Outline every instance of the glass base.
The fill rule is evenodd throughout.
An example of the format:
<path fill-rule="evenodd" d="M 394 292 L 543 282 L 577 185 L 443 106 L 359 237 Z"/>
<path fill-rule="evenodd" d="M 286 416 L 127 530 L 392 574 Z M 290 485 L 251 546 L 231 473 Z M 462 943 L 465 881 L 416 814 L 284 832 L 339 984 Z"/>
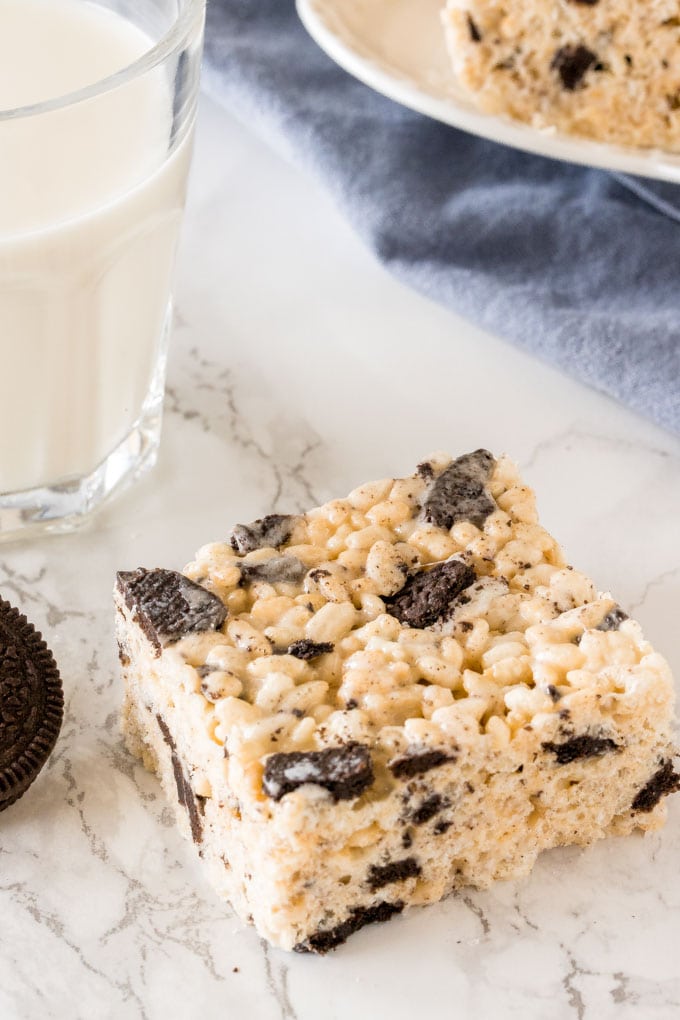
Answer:
<path fill-rule="evenodd" d="M 140 416 L 128 434 L 102 462 L 88 476 L 62 481 L 55 484 L 7 494 L 0 494 L 0 542 L 13 541 L 38 533 L 63 532 L 73 531 L 83 524 L 87 518 L 107 500 L 138 479 L 155 464 L 160 443 L 168 340 L 172 321 L 172 307 L 168 310 L 153 380 Z"/>

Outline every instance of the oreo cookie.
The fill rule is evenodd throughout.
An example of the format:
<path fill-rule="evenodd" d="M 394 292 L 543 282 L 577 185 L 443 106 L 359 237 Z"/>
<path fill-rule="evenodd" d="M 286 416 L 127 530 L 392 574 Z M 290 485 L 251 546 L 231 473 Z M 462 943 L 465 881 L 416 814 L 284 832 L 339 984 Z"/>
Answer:
<path fill-rule="evenodd" d="M 335 802 L 357 798 L 373 782 L 374 776 L 369 748 L 357 742 L 351 742 L 347 744 L 319 751 L 280 753 L 271 754 L 266 760 L 263 779 L 263 789 L 270 798 L 277 801 L 287 794 L 308 783 L 323 787 L 329 792 Z"/>
<path fill-rule="evenodd" d="M 127 606 L 159 656 L 164 647 L 175 642 L 190 633 L 219 629 L 226 619 L 227 609 L 219 598 L 209 591 L 178 572 L 165 569 L 148 570 L 141 568 L 134 571 L 117 573 L 117 586 Z"/>
<path fill-rule="evenodd" d="M 628 615 L 622 610 L 620 606 L 616 605 L 611 611 L 606 614 L 596 629 L 600 631 L 611 631 L 618 630 L 623 622 L 629 619 Z"/>
<path fill-rule="evenodd" d="M 650 812 L 659 802 L 663 797 L 680 789 L 680 774 L 676 773 L 671 759 L 663 762 L 648 782 L 638 793 L 632 802 L 631 809 L 638 812 Z"/>
<path fill-rule="evenodd" d="M 275 556 L 261 563 L 253 564 L 245 563 L 241 565 L 241 571 L 240 586 L 245 586 L 260 580 L 269 584 L 284 583 L 297 583 L 301 581 L 307 572 L 307 567 L 297 557 L 284 555 L 282 556 Z"/>
<path fill-rule="evenodd" d="M 415 857 L 410 857 L 399 860 L 391 861 L 384 865 L 371 865 L 367 878 L 367 882 L 372 892 L 389 884 L 420 876 L 422 870 L 420 865 Z"/>
<path fill-rule="evenodd" d="M 597 55 L 582 44 L 566 45 L 556 50 L 551 63 L 550 68 L 557 71 L 563 87 L 566 91 L 575 91 L 582 85 L 586 73 L 592 66 L 597 64 Z"/>
<path fill-rule="evenodd" d="M 445 763 L 455 761 L 457 748 L 452 748 L 450 755 L 438 749 L 409 751 L 404 755 L 389 761 L 389 768 L 396 779 L 408 779 L 425 773 Z"/>
<path fill-rule="evenodd" d="M 477 527 L 482 528 L 488 516 L 497 509 L 497 504 L 485 487 L 495 466 L 495 459 L 491 453 L 483 448 L 456 459 L 434 482 L 423 505 L 423 517 L 425 521 L 447 530 L 457 523 L 463 521 L 469 521 Z"/>
<path fill-rule="evenodd" d="M 361 906 L 352 908 L 348 917 L 338 925 L 331 929 L 319 930 L 304 941 L 294 946 L 294 951 L 300 953 L 315 953 L 323 955 L 343 944 L 352 934 L 369 924 L 385 922 L 393 916 L 402 912 L 404 908 L 404 902 L 399 900 L 395 902 L 382 901 L 367 907 Z"/>
<path fill-rule="evenodd" d="M 305 661 L 310 661 L 324 654 L 328 654 L 334 651 L 334 644 L 331 642 L 317 642 L 306 639 L 302 639 L 292 643 L 287 650 L 288 654 Z"/>
<path fill-rule="evenodd" d="M 584 734 L 570 738 L 562 743 L 545 742 L 541 745 L 543 749 L 554 754 L 558 764 L 569 764 L 579 759 L 583 759 L 599 757 L 607 753 L 618 751 L 620 746 L 611 738 L 599 735 Z"/>
<path fill-rule="evenodd" d="M 289 540 L 299 517 L 295 515 L 270 514 L 247 525 L 238 524 L 233 528 L 229 538 L 230 543 L 234 551 L 241 555 L 266 547 L 279 548 Z"/>
<path fill-rule="evenodd" d="M 411 577 L 400 591 L 393 596 L 384 599 L 387 612 L 406 626 L 419 629 L 427 628 L 449 617 L 455 607 L 455 602 L 465 589 L 471 586 L 477 579 L 474 569 L 460 559 L 452 559 Z"/>
<path fill-rule="evenodd" d="M 422 802 L 410 813 L 409 820 L 415 825 L 420 825 L 424 824 L 436 815 L 442 810 L 450 805 L 450 801 L 438 793 L 433 793 Z"/>
<path fill-rule="evenodd" d="M 53 656 L 39 633 L 16 608 L 0 598 L 0 811 L 4 810 L 23 795 L 44 766 L 57 740 L 63 717 L 63 693 L 59 672 Z"/>
<path fill-rule="evenodd" d="M 172 767 L 178 794 L 178 802 L 184 807 L 188 814 L 192 836 L 194 843 L 200 844 L 202 840 L 202 823 L 198 805 L 202 802 L 194 794 L 193 790 L 185 774 L 177 752 L 176 744 L 164 719 L 157 712 L 156 719 L 163 738 L 170 751 Z"/>

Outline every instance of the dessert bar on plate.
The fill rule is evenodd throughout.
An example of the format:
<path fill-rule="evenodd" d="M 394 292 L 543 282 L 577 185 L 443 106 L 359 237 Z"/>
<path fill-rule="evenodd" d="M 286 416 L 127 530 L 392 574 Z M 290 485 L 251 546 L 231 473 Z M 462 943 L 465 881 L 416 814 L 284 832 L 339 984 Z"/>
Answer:
<path fill-rule="evenodd" d="M 458 79 L 488 113 L 505 113 L 540 128 L 552 128 L 619 144 L 680 150 L 680 91 L 676 58 L 680 41 L 680 4 L 675 0 L 652 0 L 631 4 L 622 0 L 527 0 L 521 3 L 496 0 L 448 0 L 444 16 L 450 55 Z"/>
<path fill-rule="evenodd" d="M 665 818 L 664 795 L 676 788 L 671 731 L 673 688 L 668 666 L 614 600 L 566 562 L 559 545 L 538 523 L 534 497 L 509 459 L 480 450 L 460 457 L 432 456 L 409 477 L 372 482 L 303 515 L 274 515 L 234 528 L 224 541 L 204 546 L 183 573 L 158 568 L 120 572 L 116 588 L 118 642 L 125 684 L 123 722 L 129 748 L 159 775 L 183 833 L 194 842 L 215 889 L 274 946 L 324 953 L 368 922 L 385 920 L 408 906 L 436 901 L 459 887 L 527 875 L 541 849 L 592 842 L 608 834 L 659 828 Z"/>

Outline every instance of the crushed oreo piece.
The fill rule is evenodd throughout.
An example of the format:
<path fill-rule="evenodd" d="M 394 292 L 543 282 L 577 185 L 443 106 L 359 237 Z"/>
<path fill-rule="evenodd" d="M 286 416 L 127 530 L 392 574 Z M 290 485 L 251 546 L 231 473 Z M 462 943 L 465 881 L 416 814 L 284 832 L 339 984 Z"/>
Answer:
<path fill-rule="evenodd" d="M 332 576 L 330 570 L 323 568 L 315 568 L 309 572 L 309 577 L 312 581 L 317 582 L 323 578 Z"/>
<path fill-rule="evenodd" d="M 239 524 L 232 529 L 229 539 L 231 545 L 235 552 L 244 555 L 257 549 L 270 547 L 278 548 L 286 543 L 291 537 L 295 524 L 299 518 L 295 515 L 270 514 L 247 525 Z"/>
<path fill-rule="evenodd" d="M 436 823 L 433 830 L 435 835 L 440 835 L 445 833 L 451 826 L 453 824 L 451 820 L 440 819 Z"/>
<path fill-rule="evenodd" d="M 481 32 L 469 12 L 466 17 L 470 37 L 473 42 L 477 43 L 481 42 L 482 38 Z"/>
<path fill-rule="evenodd" d="M 436 566 L 429 570 L 420 572 L 412 576 L 400 591 L 393 596 L 384 598 L 387 612 L 406 626 L 421 629 L 431 626 L 451 615 L 457 597 L 478 579 L 472 567 L 458 559 L 452 559 Z"/>
<path fill-rule="evenodd" d="M 434 469 L 429 461 L 423 461 L 417 465 L 416 472 L 418 476 L 426 481 L 430 481 L 434 476 Z"/>
<path fill-rule="evenodd" d="M 547 688 L 547 692 L 551 699 L 553 703 L 557 703 L 561 698 L 562 696 L 557 688 L 554 684 L 548 684 Z"/>
<path fill-rule="evenodd" d="M 564 89 L 568 91 L 575 91 L 582 82 L 587 71 L 597 63 L 597 55 L 583 45 L 576 45 L 567 45 L 557 50 L 550 65 L 552 69 L 557 71 Z"/>
<path fill-rule="evenodd" d="M 356 907 L 352 909 L 347 919 L 332 929 L 316 932 L 303 942 L 299 943 L 294 947 L 294 951 L 300 953 L 308 953 L 313 952 L 322 955 L 342 944 L 353 934 L 368 924 L 384 922 L 403 910 L 404 906 L 403 901 L 389 902 L 384 901 L 369 907 Z"/>
<path fill-rule="evenodd" d="M 393 861 L 381 866 L 371 865 L 367 879 L 368 884 L 372 892 L 387 885 L 413 877 L 418 877 L 421 873 L 421 867 L 415 857 L 409 857 L 397 861 Z"/>
<path fill-rule="evenodd" d="M 460 521 L 469 521 L 481 529 L 489 515 L 497 509 L 497 505 L 486 489 L 486 485 L 495 464 L 494 456 L 487 450 L 480 449 L 474 452 L 457 458 L 436 480 L 431 488 L 423 507 L 423 516 L 425 521 L 447 530 Z"/>
<path fill-rule="evenodd" d="M 440 750 L 427 750 L 421 751 L 408 752 L 404 755 L 389 761 L 389 768 L 395 778 L 402 779 L 410 778 L 424 773 L 447 762 L 452 762 L 456 760 L 455 753 L 446 753 Z"/>
<path fill-rule="evenodd" d="M 631 809 L 637 812 L 650 812 L 659 802 L 661 798 L 680 789 L 680 775 L 675 772 L 672 760 L 667 759 L 648 782 L 638 793 L 632 802 Z"/>
<path fill-rule="evenodd" d="M 434 793 L 420 804 L 410 815 L 410 820 L 416 825 L 421 825 L 428 821 L 444 808 L 448 806 L 448 802 L 438 793 Z"/>
<path fill-rule="evenodd" d="M 220 629 L 227 615 L 227 609 L 218 597 L 180 573 L 164 569 L 147 570 L 140 568 L 134 571 L 117 573 L 117 585 L 127 606 L 159 657 L 163 647 L 175 642 L 189 633 Z"/>
<path fill-rule="evenodd" d="M 374 776 L 372 762 L 368 747 L 357 742 L 352 742 L 342 746 L 309 752 L 274 753 L 266 759 L 263 781 L 263 788 L 266 794 L 276 801 L 305 784 L 310 783 L 323 787 L 330 793 L 334 801 L 346 800 L 356 798 L 373 782 Z"/>
<path fill-rule="evenodd" d="M 546 742 L 541 745 L 543 749 L 554 754 L 558 764 L 568 764 L 578 759 L 598 757 L 610 752 L 616 751 L 620 748 L 613 739 L 606 737 L 599 737 L 586 734 L 582 734 L 561 743 Z"/>
<path fill-rule="evenodd" d="M 307 661 L 314 659 L 320 655 L 332 653 L 335 645 L 331 642 L 315 642 L 307 639 L 303 639 L 292 643 L 287 650 L 287 654 L 302 660 Z"/>
<path fill-rule="evenodd" d="M 622 622 L 630 618 L 619 606 L 616 606 L 606 614 L 596 629 L 600 631 L 614 631 L 619 629 Z"/>
<path fill-rule="evenodd" d="M 307 567 L 295 556 L 275 556 L 261 563 L 253 564 L 244 563 L 240 565 L 241 575 L 239 583 L 241 587 L 256 581 L 263 581 L 270 584 L 283 583 L 296 583 L 302 580 L 307 572 Z"/>
<path fill-rule="evenodd" d="M 156 714 L 156 719 L 164 741 L 170 750 L 172 767 L 178 794 L 178 800 L 188 813 L 193 841 L 198 845 L 202 840 L 202 822 L 201 817 L 204 812 L 204 803 L 200 803 L 200 814 L 199 805 L 190 784 L 187 779 L 178 756 L 175 742 L 166 723 L 160 714 Z"/>

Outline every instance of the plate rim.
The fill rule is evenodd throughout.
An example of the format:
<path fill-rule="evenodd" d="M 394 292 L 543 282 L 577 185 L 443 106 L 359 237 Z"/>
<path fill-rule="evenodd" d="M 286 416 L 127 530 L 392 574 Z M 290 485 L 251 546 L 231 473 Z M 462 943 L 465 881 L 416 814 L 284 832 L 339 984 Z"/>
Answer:
<path fill-rule="evenodd" d="M 453 99 L 438 98 L 416 84 L 397 75 L 354 49 L 347 40 L 337 33 L 324 15 L 324 9 L 331 6 L 327 0 L 296 0 L 297 14 L 309 35 L 333 61 L 355 78 L 379 93 L 417 112 L 485 139 L 536 155 L 578 165 L 680 184 L 680 155 L 660 149 L 643 149 L 616 145 L 557 132 L 543 131 L 505 117 L 463 107 Z"/>

